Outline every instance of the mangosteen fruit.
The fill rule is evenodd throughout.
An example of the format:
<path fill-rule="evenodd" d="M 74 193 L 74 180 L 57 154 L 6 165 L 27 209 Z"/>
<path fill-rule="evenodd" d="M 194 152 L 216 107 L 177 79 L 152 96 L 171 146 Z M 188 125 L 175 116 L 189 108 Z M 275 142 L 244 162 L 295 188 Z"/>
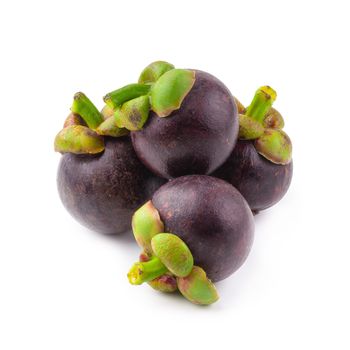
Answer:
<path fill-rule="evenodd" d="M 152 174 L 138 159 L 133 149 L 130 137 L 127 130 L 118 128 L 114 122 L 114 116 L 107 115 L 105 120 L 88 98 L 82 92 L 75 95 L 72 112 L 66 120 L 63 130 L 55 137 L 55 149 L 63 154 L 58 167 L 57 181 L 58 191 L 63 204 L 70 214 L 80 223 L 93 230 L 106 234 L 117 234 L 131 229 L 131 217 L 136 208 L 152 197 L 152 193 L 167 181 Z"/>
<path fill-rule="evenodd" d="M 174 179 L 163 185 L 153 194 L 152 199 L 135 212 L 132 221 L 133 233 L 138 244 L 149 259 L 143 258 L 132 266 L 129 272 L 128 277 L 131 284 L 140 284 L 144 282 L 149 282 L 166 274 L 176 277 L 178 289 L 186 298 L 195 303 L 202 304 L 209 304 L 217 300 L 218 296 L 213 283 L 225 279 L 237 270 L 245 261 L 251 248 L 254 232 L 254 222 L 252 213 L 246 201 L 234 187 L 225 181 L 213 177 L 202 175 L 189 175 Z"/>
<path fill-rule="evenodd" d="M 240 103 L 241 113 L 239 117 L 240 124 L 239 139 L 235 148 L 225 163 L 211 175 L 225 180 L 237 188 L 247 201 L 253 212 L 257 213 L 274 205 L 285 195 L 291 183 L 293 171 L 292 152 L 292 144 L 290 139 L 286 133 L 281 129 L 285 126 L 283 118 L 279 112 L 271 106 L 276 98 L 276 93 L 271 87 L 265 86 L 257 90 L 252 102 L 245 110 Z"/>
<path fill-rule="evenodd" d="M 222 165 L 232 151 L 236 143 L 239 127 L 237 109 L 234 99 L 227 87 L 218 79 L 206 72 L 190 69 L 175 69 L 173 65 L 162 61 L 157 61 L 146 67 L 140 76 L 138 84 L 132 84 L 107 94 L 104 99 L 107 105 L 115 109 L 115 115 L 118 126 L 130 130 L 133 144 L 136 153 L 139 158 L 153 173 L 168 179 L 190 174 L 209 174 Z M 125 101 L 125 96 L 133 98 L 129 107 Z"/>

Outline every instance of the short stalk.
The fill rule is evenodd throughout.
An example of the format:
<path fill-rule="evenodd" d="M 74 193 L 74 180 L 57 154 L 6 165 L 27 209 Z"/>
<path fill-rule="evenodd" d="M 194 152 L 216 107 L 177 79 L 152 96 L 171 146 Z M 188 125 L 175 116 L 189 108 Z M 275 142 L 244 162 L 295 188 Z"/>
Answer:
<path fill-rule="evenodd" d="M 139 285 L 143 283 L 148 282 L 154 279 L 163 275 L 168 271 L 164 264 L 160 260 L 160 259 L 156 257 L 152 257 L 149 261 L 145 262 L 138 262 L 133 265 L 129 271 L 128 275 L 129 282 L 134 285 Z"/>
<path fill-rule="evenodd" d="M 247 108 L 245 115 L 253 118 L 259 122 L 263 123 L 264 118 L 267 113 L 275 100 L 277 95 L 275 91 L 271 87 L 267 86 L 263 86 L 257 90 L 253 99 L 251 103 Z"/>
<path fill-rule="evenodd" d="M 144 84 L 129 84 L 117 90 L 111 92 L 104 96 L 104 100 L 107 105 L 112 108 L 115 109 L 119 107 L 124 103 L 135 98 L 148 94 L 150 90 L 151 86 Z"/>

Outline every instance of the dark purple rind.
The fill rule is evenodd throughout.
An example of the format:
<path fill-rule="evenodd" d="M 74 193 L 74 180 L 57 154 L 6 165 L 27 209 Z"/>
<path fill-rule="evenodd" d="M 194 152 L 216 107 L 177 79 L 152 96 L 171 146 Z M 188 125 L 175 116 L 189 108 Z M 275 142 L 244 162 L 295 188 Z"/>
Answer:
<path fill-rule="evenodd" d="M 178 235 L 189 247 L 194 257 L 194 264 L 203 268 L 211 280 L 215 282 L 226 278 L 239 268 L 246 259 L 252 244 L 254 232 L 254 220 L 248 205 L 242 196 L 233 186 L 222 180 L 212 177 L 200 175 L 192 175 L 178 178 L 170 181 L 154 193 L 152 200 L 153 204 L 159 212 L 165 227 L 165 231 Z"/>
<path fill-rule="evenodd" d="M 293 171 L 293 162 L 286 165 L 281 165 L 275 164 L 261 156 L 256 150 L 253 143 L 250 141 L 239 140 L 234 150 L 226 162 L 216 171 L 212 175 L 225 180 L 237 188 L 247 201 L 253 211 L 257 212 L 268 208 L 275 204 L 286 194 L 291 182 Z"/>
<path fill-rule="evenodd" d="M 139 158 L 151 171 L 165 178 L 174 178 L 189 174 L 209 174 L 217 168 L 222 165 L 232 151 L 237 139 L 239 127 L 238 123 L 237 108 L 232 95 L 222 82 L 210 74 L 200 71 L 195 71 L 195 81 L 194 85 L 182 103 L 180 109 L 173 112 L 167 117 L 159 118 L 154 112 L 150 112 L 149 119 L 142 130 L 131 132 L 133 146 Z"/>
<path fill-rule="evenodd" d="M 68 153 L 63 155 L 59 165 L 57 179 L 58 191 L 63 204 L 70 214 L 79 222 L 92 230 L 107 234 L 117 234 L 131 229 L 131 218 L 133 213 L 138 207 L 151 198 L 153 193 L 167 181 L 154 175 L 145 168 L 136 156 L 129 137 L 113 138 L 105 137 L 105 151 L 97 155 L 79 155 Z"/>

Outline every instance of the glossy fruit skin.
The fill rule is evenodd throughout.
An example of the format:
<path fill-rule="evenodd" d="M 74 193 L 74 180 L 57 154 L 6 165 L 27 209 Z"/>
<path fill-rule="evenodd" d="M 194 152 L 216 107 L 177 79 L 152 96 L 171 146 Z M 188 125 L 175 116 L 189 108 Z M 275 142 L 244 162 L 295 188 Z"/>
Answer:
<path fill-rule="evenodd" d="M 286 193 L 290 185 L 293 173 L 293 162 L 286 165 L 280 165 L 272 163 L 257 152 L 252 141 L 239 140 L 234 150 L 226 162 L 216 171 L 212 175 L 225 180 L 237 188 L 247 201 L 252 210 L 256 212 L 266 209 L 277 203 Z"/>
<path fill-rule="evenodd" d="M 225 162 L 236 144 L 239 127 L 238 123 L 237 108 L 232 95 L 222 82 L 210 74 L 200 71 L 195 71 L 195 83 L 191 90 L 185 98 L 179 110 L 173 111 L 168 117 L 160 118 L 154 112 L 150 112 L 149 119 L 142 130 L 131 133 L 132 140 L 134 148 L 139 158 L 152 172 L 168 179 L 190 174 L 209 174 Z"/>
<path fill-rule="evenodd" d="M 79 222 L 90 229 L 106 234 L 117 234 L 131 229 L 131 218 L 134 211 L 152 196 L 155 191 L 166 181 L 154 175 L 145 168 L 136 156 L 129 137 L 111 138 L 105 137 L 105 149 L 103 153 L 95 155 L 78 155 L 69 153 L 63 154 L 58 168 L 57 181 L 58 191 L 63 204 L 70 214 Z"/>
<path fill-rule="evenodd" d="M 152 202 L 158 211 L 165 226 L 166 231 L 177 235 L 187 244 L 191 251 L 194 259 L 194 264 L 203 268 L 212 281 L 219 281 L 229 276 L 243 264 L 251 248 L 254 232 L 254 220 L 250 209 L 244 198 L 233 186 L 222 180 L 213 177 L 201 175 L 190 175 L 181 177 L 170 181 L 153 194 Z"/>

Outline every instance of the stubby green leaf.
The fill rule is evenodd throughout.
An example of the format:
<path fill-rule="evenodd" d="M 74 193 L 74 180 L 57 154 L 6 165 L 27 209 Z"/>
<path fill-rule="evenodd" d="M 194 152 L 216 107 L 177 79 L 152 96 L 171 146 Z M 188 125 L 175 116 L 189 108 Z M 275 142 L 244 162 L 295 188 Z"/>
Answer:
<path fill-rule="evenodd" d="M 150 90 L 150 85 L 144 84 L 130 84 L 107 94 L 104 98 L 105 103 L 112 108 L 115 109 L 119 107 L 124 103 L 128 101 L 136 98 L 140 96 L 148 94 Z"/>
<path fill-rule="evenodd" d="M 132 228 L 135 239 L 139 246 L 144 249 L 145 253 L 152 255 L 153 253 L 151 243 L 152 238 L 157 234 L 164 231 L 164 227 L 163 223 L 160 218 L 159 213 L 150 200 L 135 212 L 132 218 Z"/>
<path fill-rule="evenodd" d="M 154 289 L 161 292 L 168 293 L 175 292 L 177 289 L 177 282 L 176 277 L 169 273 L 167 273 L 163 275 L 154 279 L 154 280 L 149 281 L 148 284 Z"/>
<path fill-rule="evenodd" d="M 255 139 L 261 136 L 264 132 L 264 128 L 261 123 L 257 121 L 251 117 L 241 114 L 239 114 L 239 138 L 242 139 L 248 140 Z"/>
<path fill-rule="evenodd" d="M 156 82 L 163 74 L 172 69 L 174 69 L 173 65 L 167 62 L 163 61 L 155 61 L 146 67 L 142 72 L 139 78 L 138 82 L 142 84 L 150 84 Z"/>
<path fill-rule="evenodd" d="M 193 303 L 200 305 L 208 305 L 216 302 L 219 298 L 217 291 L 214 284 L 208 279 L 204 270 L 198 266 L 194 266 L 191 273 L 186 277 L 181 278 L 177 278 L 178 288 L 183 296 L 187 299 Z"/>
<path fill-rule="evenodd" d="M 195 80 L 195 72 L 190 70 L 178 69 L 172 69 L 163 74 L 155 83 L 153 86 L 150 94 L 151 98 L 151 106 L 153 111 L 160 117 L 165 117 L 171 114 L 175 110 L 179 109 L 184 99 L 190 91 L 194 84 Z"/>
<path fill-rule="evenodd" d="M 284 125 L 284 120 L 282 116 L 275 108 L 271 107 L 269 111 L 267 113 L 264 119 L 263 124 L 266 128 L 281 129 L 283 129 Z"/>
<path fill-rule="evenodd" d="M 150 108 L 149 103 L 149 98 L 146 94 L 146 96 L 141 96 L 124 103 L 121 108 L 117 109 L 114 114 L 116 121 L 117 127 L 123 127 L 129 130 L 134 131 L 142 129 L 143 125 L 144 125 L 148 118 Z"/>
<path fill-rule="evenodd" d="M 168 269 L 171 272 L 176 276 L 182 277 L 186 276 L 191 272 L 193 265 L 193 257 L 189 249 L 185 243 L 177 236 L 173 234 L 167 233 L 161 233 L 156 235 L 152 239 L 151 244 L 154 255 L 158 257 L 161 261 Z"/>
<path fill-rule="evenodd" d="M 272 162 L 276 164 L 287 164 L 291 161 L 292 157 L 292 144 L 290 139 L 284 131 L 275 129 L 266 129 L 263 135 L 256 140 L 255 141 L 255 147 L 258 152 L 263 156 Z"/>
<path fill-rule="evenodd" d="M 70 113 L 65 120 L 63 128 L 74 125 L 81 125 L 86 126 L 86 124 L 84 120 L 78 114 L 74 113 Z"/>
<path fill-rule="evenodd" d="M 106 104 L 102 109 L 101 112 L 101 114 L 104 120 L 105 120 L 114 115 L 115 111 L 114 109 Z"/>
<path fill-rule="evenodd" d="M 106 136 L 119 137 L 127 135 L 129 132 L 127 129 L 123 128 L 119 128 L 117 125 L 114 115 L 110 116 L 110 117 L 100 124 L 96 131 L 98 134 Z"/>
<path fill-rule="evenodd" d="M 99 135 L 95 132 L 87 127 L 79 125 L 73 125 L 65 128 L 60 131 L 56 137 L 54 143 L 55 151 L 62 153 L 89 154 L 94 154 L 102 152 L 104 149 L 104 142 L 103 137 Z"/>

